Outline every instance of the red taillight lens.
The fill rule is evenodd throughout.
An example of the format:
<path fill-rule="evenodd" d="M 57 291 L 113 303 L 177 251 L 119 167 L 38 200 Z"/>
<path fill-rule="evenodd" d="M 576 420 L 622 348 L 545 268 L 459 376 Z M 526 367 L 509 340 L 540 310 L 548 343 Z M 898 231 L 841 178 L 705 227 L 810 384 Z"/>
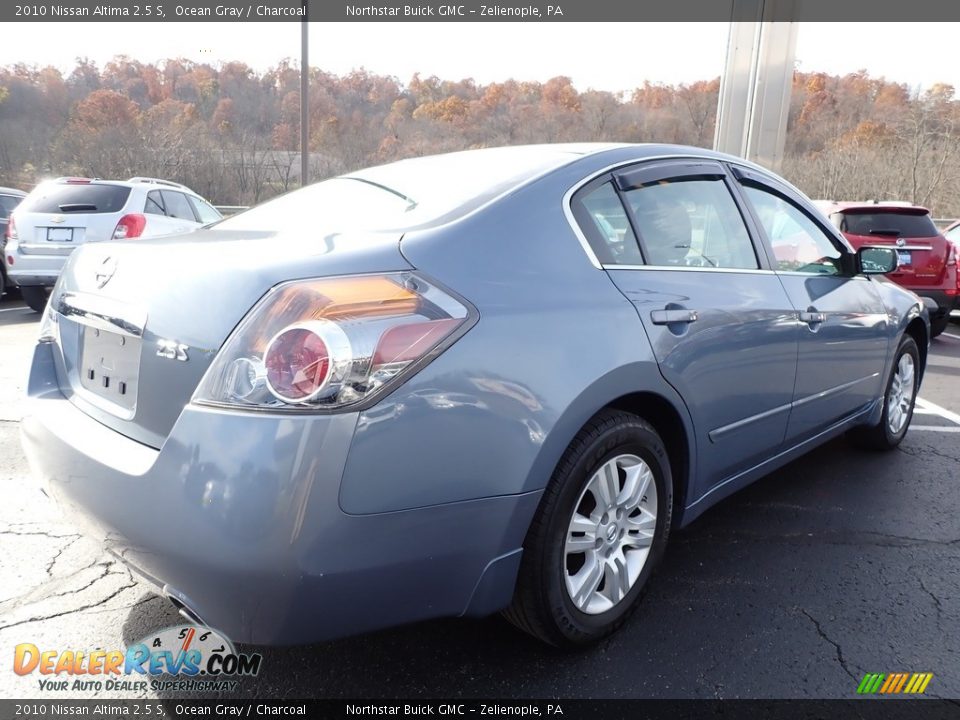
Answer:
<path fill-rule="evenodd" d="M 119 221 L 113 233 L 112 239 L 130 239 L 139 237 L 142 233 L 145 227 L 146 219 L 143 214 L 135 213 L 130 213 L 122 217 Z"/>
<path fill-rule="evenodd" d="M 331 377 L 331 351 L 323 337 L 334 331 L 332 324 L 319 321 L 287 328 L 276 335 L 267 346 L 264 358 L 268 388 L 278 398 L 287 402 L 302 402 L 314 398 L 326 388 Z M 345 358 L 337 358 L 342 362 Z"/>
<path fill-rule="evenodd" d="M 11 215 L 8 220 L 5 232 L 5 236 L 7 240 L 14 240 L 18 239 L 18 234 L 16 228 L 16 224 L 13 215 Z"/>
<path fill-rule="evenodd" d="M 471 313 L 463 302 L 411 272 L 295 281 L 276 288 L 253 308 L 218 354 L 194 396 L 194 402 L 255 409 L 334 410 L 367 400 L 391 387 L 445 349 L 469 327 Z"/>
<path fill-rule="evenodd" d="M 397 362 L 408 362 L 420 357 L 454 329 L 461 321 L 449 318 L 419 323 L 413 323 L 391 327 L 381 337 L 373 357 L 373 365 L 377 367 Z"/>
<path fill-rule="evenodd" d="M 8 266 L 10 266 L 14 265 L 14 260 L 13 256 L 7 256 L 7 262 Z"/>

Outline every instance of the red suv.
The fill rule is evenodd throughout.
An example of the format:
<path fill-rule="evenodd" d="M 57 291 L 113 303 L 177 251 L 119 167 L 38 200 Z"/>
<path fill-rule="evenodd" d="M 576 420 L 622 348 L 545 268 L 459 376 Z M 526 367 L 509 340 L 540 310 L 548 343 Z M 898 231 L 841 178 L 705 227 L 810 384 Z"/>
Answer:
<path fill-rule="evenodd" d="M 930 298 L 937 303 L 937 312 L 931 312 L 931 336 L 936 337 L 947 328 L 952 310 L 959 307 L 958 298 L 957 250 L 938 230 L 932 220 L 928 209 L 904 203 L 847 203 L 822 204 L 820 208 L 856 249 L 865 245 L 892 246 L 897 248 L 900 259 L 899 269 L 887 275 L 890 279 L 920 296 Z"/>

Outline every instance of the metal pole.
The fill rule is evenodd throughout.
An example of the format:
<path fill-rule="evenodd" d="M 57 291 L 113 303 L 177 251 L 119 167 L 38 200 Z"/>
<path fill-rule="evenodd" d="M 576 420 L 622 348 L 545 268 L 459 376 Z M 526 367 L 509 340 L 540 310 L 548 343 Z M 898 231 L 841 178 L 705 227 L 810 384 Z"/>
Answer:
<path fill-rule="evenodd" d="M 304 19 L 301 23 L 301 49 L 300 72 L 300 140 L 301 162 L 301 187 L 309 184 L 309 103 L 308 98 L 309 76 L 308 47 L 308 37 L 307 0 L 303 0 L 302 5 L 304 9 Z"/>
<path fill-rule="evenodd" d="M 799 0 L 734 0 L 726 62 L 721 82 L 714 148 L 720 151 L 747 158 L 778 172 L 783 159 L 792 84 L 798 23 L 768 21 L 776 9 L 785 8 L 788 13 L 795 9 Z"/>

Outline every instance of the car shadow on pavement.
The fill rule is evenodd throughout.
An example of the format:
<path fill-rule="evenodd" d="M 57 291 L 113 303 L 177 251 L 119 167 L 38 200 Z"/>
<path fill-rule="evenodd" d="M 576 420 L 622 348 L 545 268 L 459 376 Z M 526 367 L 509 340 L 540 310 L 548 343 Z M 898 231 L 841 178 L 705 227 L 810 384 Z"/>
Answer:
<path fill-rule="evenodd" d="M 0 326 L 8 326 L 40 323 L 41 315 L 26 307 L 9 306 L 6 302 L 0 308 L 5 311 L 0 312 Z"/>

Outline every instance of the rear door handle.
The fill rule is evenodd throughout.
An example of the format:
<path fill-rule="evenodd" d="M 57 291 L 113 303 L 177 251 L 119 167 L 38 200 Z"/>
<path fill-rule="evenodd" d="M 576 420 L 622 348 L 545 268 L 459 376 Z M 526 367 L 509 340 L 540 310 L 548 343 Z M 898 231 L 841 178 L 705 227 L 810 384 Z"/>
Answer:
<path fill-rule="evenodd" d="M 695 322 L 698 318 L 697 311 L 684 309 L 673 309 L 669 310 L 655 310 L 651 312 L 651 318 L 654 325 L 665 325 L 677 323 L 690 323 Z"/>
<path fill-rule="evenodd" d="M 799 312 L 800 321 L 811 325 L 826 322 L 826 315 L 825 313 L 811 311 Z"/>

